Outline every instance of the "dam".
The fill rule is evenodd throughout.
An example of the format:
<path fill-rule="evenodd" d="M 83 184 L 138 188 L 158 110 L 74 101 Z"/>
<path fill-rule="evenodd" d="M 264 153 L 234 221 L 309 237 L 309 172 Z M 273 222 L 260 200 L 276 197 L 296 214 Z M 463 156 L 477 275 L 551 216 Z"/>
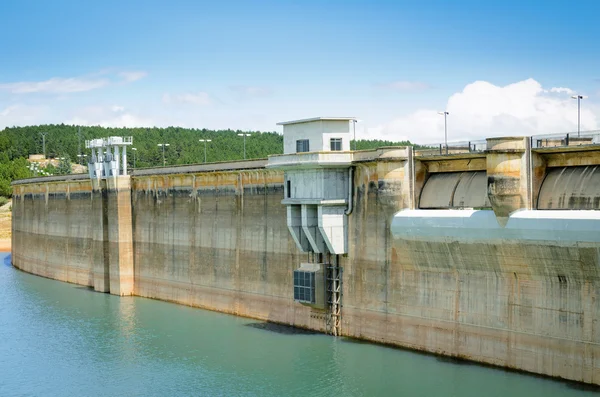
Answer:
<path fill-rule="evenodd" d="M 548 376 L 600 385 L 600 327 L 598 323 L 600 284 L 600 147 L 591 140 L 535 141 L 529 137 L 488 138 L 483 149 L 442 150 L 389 147 L 364 151 L 350 151 L 352 118 L 314 118 L 283 123 L 285 153 L 262 160 L 129 170 L 126 157 L 127 138 L 115 137 L 88 143 L 93 153 L 89 174 L 27 179 L 13 182 L 12 264 L 21 270 L 49 278 L 74 283 L 119 296 L 136 295 L 338 335 L 346 336 Z"/>

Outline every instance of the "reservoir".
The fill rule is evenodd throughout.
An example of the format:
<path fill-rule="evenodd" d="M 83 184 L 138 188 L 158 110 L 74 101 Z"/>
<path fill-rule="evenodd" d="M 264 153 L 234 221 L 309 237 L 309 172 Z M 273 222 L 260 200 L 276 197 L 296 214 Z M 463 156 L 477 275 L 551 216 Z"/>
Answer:
<path fill-rule="evenodd" d="M 181 395 L 216 396 L 480 396 L 594 396 L 599 390 L 568 383 L 471 364 L 455 362 L 433 356 L 271 325 L 261 322 L 138 297 L 119 297 L 96 292 L 88 288 L 31 275 L 17 270 L 10 265 L 10 255 L 0 253 L 0 396 L 83 396 L 106 395 L 149 396 Z"/>

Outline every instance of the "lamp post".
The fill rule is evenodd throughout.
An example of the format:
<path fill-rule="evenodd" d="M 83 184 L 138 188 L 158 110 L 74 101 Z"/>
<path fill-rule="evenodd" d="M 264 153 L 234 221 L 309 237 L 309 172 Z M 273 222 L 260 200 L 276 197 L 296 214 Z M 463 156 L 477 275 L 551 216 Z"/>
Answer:
<path fill-rule="evenodd" d="M 163 164 L 163 168 L 166 164 L 165 157 L 165 147 L 167 147 L 171 145 L 167 143 L 161 143 L 163 144 L 158 144 L 159 148 L 160 147 L 162 146 Z"/>
<path fill-rule="evenodd" d="M 444 116 L 444 123 L 445 141 L 445 149 L 447 155 L 448 153 L 447 134 L 447 115 L 449 115 L 449 112 L 445 111 L 441 112 L 439 112 L 437 113 Z"/>
<path fill-rule="evenodd" d="M 244 159 L 246 159 L 246 136 L 251 136 L 251 134 L 249 133 L 240 133 L 236 134 L 239 136 L 243 136 L 244 140 Z"/>
<path fill-rule="evenodd" d="M 82 156 L 81 155 L 81 127 L 78 127 L 78 151 L 79 163 L 81 165 Z"/>
<path fill-rule="evenodd" d="M 43 142 L 43 150 L 44 160 L 46 157 L 46 149 L 45 138 L 47 134 L 47 132 L 41 132 L 40 135 L 42 136 Z"/>
<path fill-rule="evenodd" d="M 352 119 L 353 125 L 353 132 L 354 148 L 355 152 L 357 147 L 356 134 L 356 125 L 357 123 L 362 121 L 363 120 L 356 119 Z"/>
<path fill-rule="evenodd" d="M 211 140 L 209 139 L 199 139 L 199 142 L 204 142 L 204 163 L 208 162 L 207 161 L 207 142 L 211 142 Z"/>
<path fill-rule="evenodd" d="M 578 113 L 578 138 L 580 135 L 580 104 L 582 99 L 586 99 L 587 97 L 588 96 L 578 95 L 574 95 L 570 97 L 573 99 L 577 99 Z"/>
<path fill-rule="evenodd" d="M 133 155 L 134 164 L 133 167 L 135 170 L 136 166 L 136 156 L 137 148 L 132 147 Z"/>

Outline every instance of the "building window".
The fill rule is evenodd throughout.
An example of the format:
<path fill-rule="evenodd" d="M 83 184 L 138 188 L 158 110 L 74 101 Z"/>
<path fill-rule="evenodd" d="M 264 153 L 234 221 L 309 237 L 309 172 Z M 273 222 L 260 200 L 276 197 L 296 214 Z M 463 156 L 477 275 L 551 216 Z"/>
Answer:
<path fill-rule="evenodd" d="M 294 270 L 294 300 L 305 303 L 315 303 L 315 272 L 309 272 L 298 270 Z"/>
<path fill-rule="evenodd" d="M 331 138 L 330 141 L 330 150 L 333 151 L 342 151 L 342 138 Z"/>
<path fill-rule="evenodd" d="M 307 139 L 303 139 L 301 140 L 297 140 L 296 143 L 296 151 L 297 153 L 304 152 L 309 152 L 309 140 Z"/>
<path fill-rule="evenodd" d="M 291 198 L 291 181 L 289 180 L 287 180 L 287 198 Z"/>

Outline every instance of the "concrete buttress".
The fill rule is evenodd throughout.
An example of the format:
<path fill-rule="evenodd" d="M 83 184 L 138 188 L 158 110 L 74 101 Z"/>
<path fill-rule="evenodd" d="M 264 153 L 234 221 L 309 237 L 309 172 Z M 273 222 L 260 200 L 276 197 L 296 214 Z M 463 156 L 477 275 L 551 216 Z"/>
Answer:
<path fill-rule="evenodd" d="M 531 207 L 528 190 L 529 172 L 528 162 L 530 154 L 527 137 L 505 137 L 501 138 L 487 138 L 487 157 L 488 197 L 499 224 L 505 226 L 511 213 L 517 210 Z"/>
<path fill-rule="evenodd" d="M 132 219 L 131 196 L 131 184 L 129 176 L 119 176 L 106 179 L 107 203 L 107 208 L 106 212 L 108 231 L 108 253 L 109 265 L 110 293 L 114 295 L 132 295 L 134 286 L 133 251 Z"/>

